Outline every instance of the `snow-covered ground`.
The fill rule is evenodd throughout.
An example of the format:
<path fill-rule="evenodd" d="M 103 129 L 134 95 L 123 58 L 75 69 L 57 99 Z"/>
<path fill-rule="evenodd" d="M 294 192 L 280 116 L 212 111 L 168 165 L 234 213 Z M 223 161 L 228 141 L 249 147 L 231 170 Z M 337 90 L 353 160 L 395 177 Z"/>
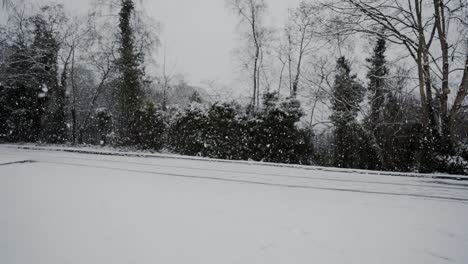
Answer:
<path fill-rule="evenodd" d="M 167 155 L 125 155 L 107 151 L 97 154 L 71 148 L 32 147 L 0 145 L 0 264 L 75 264 L 217 263 L 360 263 L 468 263 L 468 182 L 466 177 L 426 176 L 415 174 L 395 176 L 385 173 L 331 169 L 317 167 L 283 166 L 250 162 L 226 162 Z"/>

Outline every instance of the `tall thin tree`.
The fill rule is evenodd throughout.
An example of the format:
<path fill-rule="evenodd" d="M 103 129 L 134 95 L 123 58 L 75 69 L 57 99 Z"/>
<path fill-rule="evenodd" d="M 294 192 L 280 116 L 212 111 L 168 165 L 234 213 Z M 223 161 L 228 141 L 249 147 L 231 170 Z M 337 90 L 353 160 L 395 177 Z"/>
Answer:
<path fill-rule="evenodd" d="M 120 136 L 123 144 L 131 144 L 137 132 L 136 124 L 138 111 L 142 104 L 142 98 L 143 94 L 142 89 L 142 84 L 143 72 L 141 65 L 142 55 L 137 52 L 134 39 L 134 32 L 131 26 L 131 19 L 134 14 L 135 8 L 134 4 L 132 0 L 121 0 L 121 9 L 119 14 L 120 46 L 119 50 L 120 56 L 118 63 L 120 74 L 119 87 L 120 109 Z"/>

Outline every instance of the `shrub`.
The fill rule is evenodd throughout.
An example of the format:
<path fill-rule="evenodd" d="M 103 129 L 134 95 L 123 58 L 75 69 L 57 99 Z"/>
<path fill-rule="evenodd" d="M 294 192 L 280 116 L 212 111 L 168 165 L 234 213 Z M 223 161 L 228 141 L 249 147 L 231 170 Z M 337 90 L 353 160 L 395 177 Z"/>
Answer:
<path fill-rule="evenodd" d="M 244 121 L 240 116 L 238 112 L 240 108 L 238 105 L 229 103 L 219 104 L 215 103 L 209 110 L 207 116 L 206 121 L 202 130 L 202 139 L 204 146 L 201 154 L 208 157 L 224 159 L 242 159 L 245 155 L 245 136 Z"/>
<path fill-rule="evenodd" d="M 139 134 L 135 135 L 136 146 L 143 149 L 159 150 L 163 147 L 164 143 L 164 133 L 166 126 L 162 115 L 156 111 L 154 104 L 150 103 L 146 103 L 145 107 L 138 110 L 137 115 L 136 126 Z"/>
<path fill-rule="evenodd" d="M 255 160 L 260 160 L 270 162 L 295 163 L 309 163 L 309 157 L 311 153 L 309 133 L 305 130 L 300 129 L 295 125 L 300 119 L 303 114 L 298 101 L 294 99 L 290 99 L 280 102 L 276 94 L 266 94 L 264 97 L 264 109 L 256 114 L 255 117 L 249 120 L 247 126 L 249 129 L 250 157 Z"/>
<path fill-rule="evenodd" d="M 168 131 L 169 148 L 175 152 L 185 155 L 196 155 L 198 156 L 202 154 L 204 147 L 204 139 L 205 127 L 207 123 L 207 115 L 205 110 L 197 104 L 192 104 L 192 106 L 181 113 L 176 114 Z"/>
<path fill-rule="evenodd" d="M 192 107 L 177 115 L 170 127 L 168 135 L 170 149 L 179 154 L 204 156 L 213 158 L 228 159 L 239 159 L 246 160 L 250 159 L 259 161 L 310 164 L 311 145 L 310 132 L 296 127 L 297 123 L 302 115 L 298 101 L 290 99 L 280 102 L 275 94 L 268 94 L 265 97 L 264 108 L 256 114 L 249 116 L 242 113 L 240 106 L 234 103 L 213 104 L 208 110 L 199 107 Z"/>

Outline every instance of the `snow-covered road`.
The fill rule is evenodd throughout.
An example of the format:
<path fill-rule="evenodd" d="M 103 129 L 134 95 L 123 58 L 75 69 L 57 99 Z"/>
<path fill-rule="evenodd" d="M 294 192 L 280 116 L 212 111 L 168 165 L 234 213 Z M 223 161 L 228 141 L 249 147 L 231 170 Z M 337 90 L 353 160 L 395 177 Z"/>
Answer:
<path fill-rule="evenodd" d="M 10 145 L 0 145 L 0 263 L 12 264 L 113 263 L 269 263 L 468 263 L 468 181 L 451 179 L 444 176 L 430 178 L 415 174 L 410 177 L 383 175 L 371 172 L 294 166 L 276 166 L 242 162 L 222 162 L 161 155 L 153 157 L 102 155 L 59 151 L 55 148 L 20 149 Z"/>

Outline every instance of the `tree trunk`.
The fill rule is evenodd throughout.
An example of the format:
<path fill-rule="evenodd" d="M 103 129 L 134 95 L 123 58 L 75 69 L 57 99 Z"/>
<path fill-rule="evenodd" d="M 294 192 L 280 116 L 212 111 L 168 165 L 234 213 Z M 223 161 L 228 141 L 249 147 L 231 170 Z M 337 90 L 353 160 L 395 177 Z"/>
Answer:
<path fill-rule="evenodd" d="M 77 122 L 76 117 L 76 92 L 74 78 L 74 71 L 75 55 L 75 51 L 73 50 L 72 60 L 71 71 L 71 84 L 72 92 L 71 90 L 72 98 L 72 107 L 71 111 L 72 123 L 72 143 L 73 145 L 76 144 L 76 126 Z"/>
<path fill-rule="evenodd" d="M 440 43 L 441 52 L 442 60 L 442 92 L 440 97 L 441 133 L 441 149 L 442 153 L 448 154 L 452 152 L 453 145 L 449 125 L 448 100 L 448 96 L 450 92 L 449 85 L 449 59 L 446 27 L 444 7 L 443 1 L 439 0 L 433 0 L 434 9 L 435 23 Z"/>
<path fill-rule="evenodd" d="M 304 35 L 305 33 L 303 32 L 302 34 L 300 46 L 299 51 L 299 55 L 296 72 L 295 78 L 293 82 L 292 90 L 291 95 L 292 97 L 296 97 L 298 88 L 300 75 L 301 71 L 301 64 L 303 56 L 304 51 L 303 48 L 304 44 L 304 40 L 305 36 Z"/>

